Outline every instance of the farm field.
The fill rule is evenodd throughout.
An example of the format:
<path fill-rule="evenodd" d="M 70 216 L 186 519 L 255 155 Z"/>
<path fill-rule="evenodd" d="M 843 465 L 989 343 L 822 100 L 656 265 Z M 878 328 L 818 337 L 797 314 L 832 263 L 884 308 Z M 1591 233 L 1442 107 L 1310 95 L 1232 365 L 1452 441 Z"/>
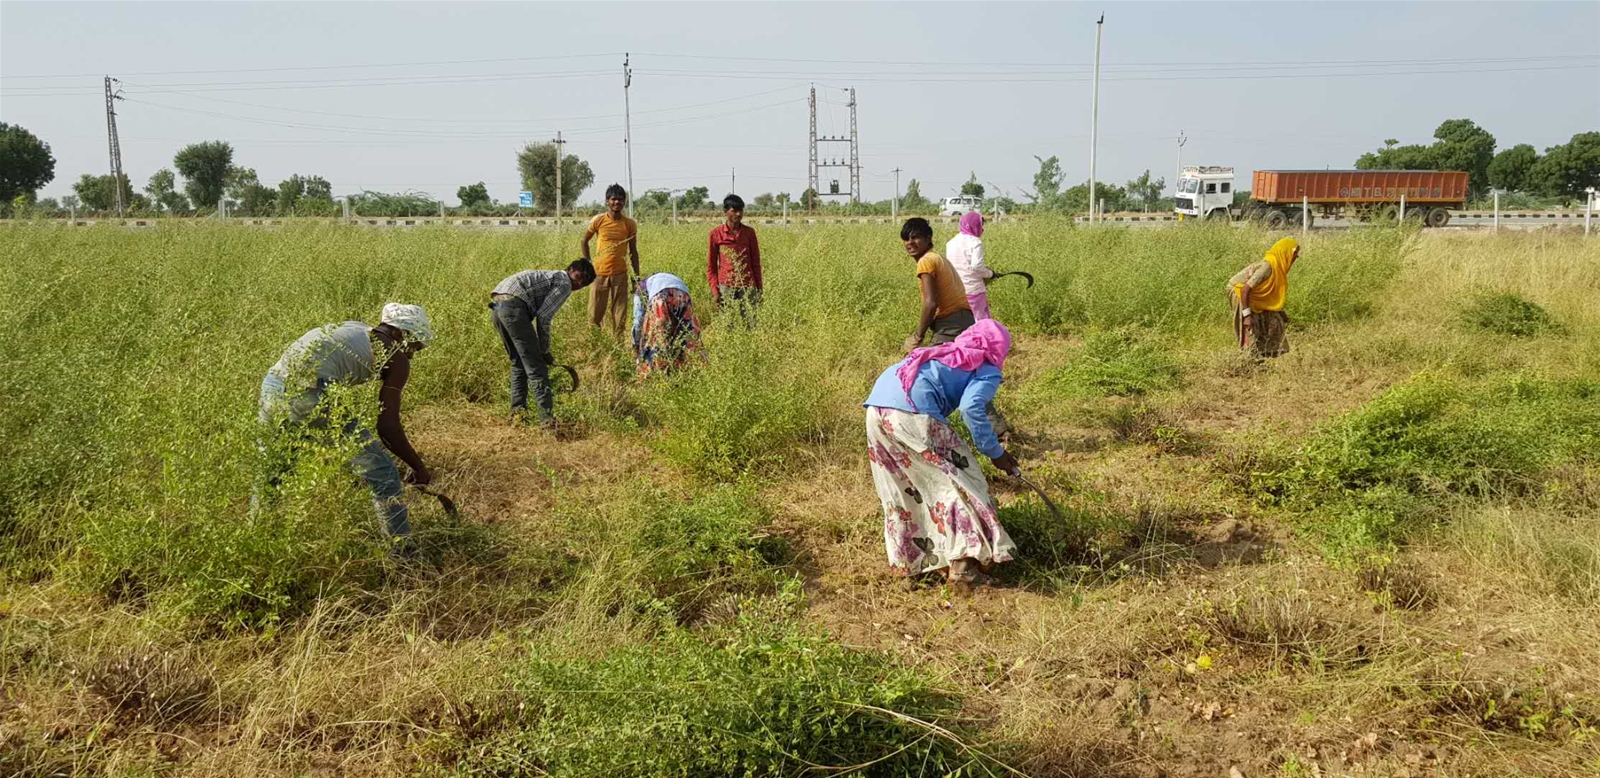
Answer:
<path fill-rule="evenodd" d="M 997 281 L 991 304 L 1016 337 L 998 402 L 1016 428 L 1010 449 L 1066 514 L 1060 523 L 1021 484 L 993 475 L 1001 520 L 1021 548 L 999 587 L 961 598 L 940 587 L 911 587 L 887 569 L 858 405 L 916 320 L 914 271 L 891 224 L 762 228 L 767 302 L 753 331 L 711 314 L 704 285 L 705 225 L 641 228 L 643 266 L 682 275 L 700 302 L 710 360 L 703 369 L 635 384 L 627 348 L 588 330 L 581 291 L 558 317 L 553 352 L 582 371 L 582 391 L 557 396 L 561 435 L 506 425 L 505 360 L 484 305 L 494 283 L 523 267 L 559 268 L 576 255 L 578 232 L 165 224 L 149 230 L 13 225 L 0 235 L 0 775 L 1010 775 L 1061 776 L 1600 775 L 1600 243 L 1569 232 L 1474 234 L 1367 228 L 1309 235 L 1290 279 L 1291 354 L 1254 366 L 1234 349 L 1222 284 L 1280 236 L 1245 228 L 1091 229 L 1039 218 L 991 226 L 984 237 L 992 266 L 1035 274 L 1036 287 Z M 366 494 L 344 474 L 337 452 L 302 463 L 274 509 L 250 515 L 257 393 L 265 369 L 306 329 L 346 319 L 372 320 L 389 299 L 427 306 L 439 339 L 416 359 L 404 414 L 411 438 L 463 515 L 452 521 L 426 495 L 408 494 L 420 555 L 400 563 L 386 557 Z M 375 386 L 343 398 L 371 416 Z"/>

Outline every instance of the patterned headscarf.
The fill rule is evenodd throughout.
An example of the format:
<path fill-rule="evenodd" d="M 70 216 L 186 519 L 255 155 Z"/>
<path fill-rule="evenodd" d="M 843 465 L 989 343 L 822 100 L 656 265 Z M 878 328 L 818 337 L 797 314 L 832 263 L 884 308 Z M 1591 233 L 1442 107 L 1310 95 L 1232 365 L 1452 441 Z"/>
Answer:
<path fill-rule="evenodd" d="M 435 333 L 430 319 L 423 306 L 391 302 L 384 305 L 381 315 L 381 323 L 393 326 L 403 331 L 424 346 L 432 345 Z"/>

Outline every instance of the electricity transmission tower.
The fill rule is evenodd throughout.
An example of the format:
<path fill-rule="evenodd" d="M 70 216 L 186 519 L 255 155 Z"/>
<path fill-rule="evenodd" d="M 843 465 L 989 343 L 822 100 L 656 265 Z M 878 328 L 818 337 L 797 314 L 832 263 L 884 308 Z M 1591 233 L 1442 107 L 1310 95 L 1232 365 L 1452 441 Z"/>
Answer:
<path fill-rule="evenodd" d="M 857 118 L 856 89 L 849 88 L 850 131 L 849 136 L 818 136 L 816 127 L 817 113 L 816 87 L 812 85 L 810 93 L 810 120 L 808 186 L 819 197 L 847 197 L 853 202 L 859 202 L 861 186 Z M 842 191 L 838 178 L 830 178 L 828 190 L 822 191 L 819 172 L 823 168 L 846 168 L 849 174 L 849 188 Z M 832 156 L 819 158 L 819 143 L 848 144 L 848 157 Z M 829 146 L 833 150 L 839 147 Z"/>
<path fill-rule="evenodd" d="M 124 216 L 125 206 L 123 195 L 123 182 L 124 178 L 116 120 L 114 101 L 123 99 L 119 91 L 113 92 L 112 82 L 121 82 L 106 75 L 104 81 L 110 165 L 113 184 L 115 208 L 119 217 Z"/>

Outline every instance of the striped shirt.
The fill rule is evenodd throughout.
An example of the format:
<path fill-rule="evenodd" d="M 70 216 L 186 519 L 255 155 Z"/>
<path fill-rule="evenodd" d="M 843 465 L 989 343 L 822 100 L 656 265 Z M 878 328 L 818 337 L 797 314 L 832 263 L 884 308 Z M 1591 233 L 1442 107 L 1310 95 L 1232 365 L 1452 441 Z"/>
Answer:
<path fill-rule="evenodd" d="M 539 339 L 544 350 L 548 353 L 550 330 L 553 318 L 572 293 L 571 280 L 565 271 L 526 270 L 508 277 L 493 289 L 493 294 L 510 294 L 523 301 L 537 320 Z"/>

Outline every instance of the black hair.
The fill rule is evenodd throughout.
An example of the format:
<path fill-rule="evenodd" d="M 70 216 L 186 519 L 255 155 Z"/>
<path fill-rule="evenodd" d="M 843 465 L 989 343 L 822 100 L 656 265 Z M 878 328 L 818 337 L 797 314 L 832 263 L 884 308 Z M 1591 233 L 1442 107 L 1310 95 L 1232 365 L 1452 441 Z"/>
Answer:
<path fill-rule="evenodd" d="M 723 210 L 731 209 L 741 211 L 745 210 L 745 203 L 741 197 L 735 194 L 728 194 L 723 201 Z"/>
<path fill-rule="evenodd" d="M 931 240 L 933 236 L 933 230 L 930 224 L 924 217 L 913 217 L 905 221 L 900 234 L 902 240 L 908 240 L 914 237 L 924 237 Z"/>
<path fill-rule="evenodd" d="M 627 196 L 626 190 L 619 184 L 615 183 L 606 188 L 605 197 L 608 200 L 615 196 L 626 200 Z"/>
<path fill-rule="evenodd" d="M 593 282 L 596 277 L 596 271 L 593 265 L 589 259 L 579 258 L 570 263 L 567 268 L 568 271 L 577 270 L 587 277 L 589 282 Z"/>

